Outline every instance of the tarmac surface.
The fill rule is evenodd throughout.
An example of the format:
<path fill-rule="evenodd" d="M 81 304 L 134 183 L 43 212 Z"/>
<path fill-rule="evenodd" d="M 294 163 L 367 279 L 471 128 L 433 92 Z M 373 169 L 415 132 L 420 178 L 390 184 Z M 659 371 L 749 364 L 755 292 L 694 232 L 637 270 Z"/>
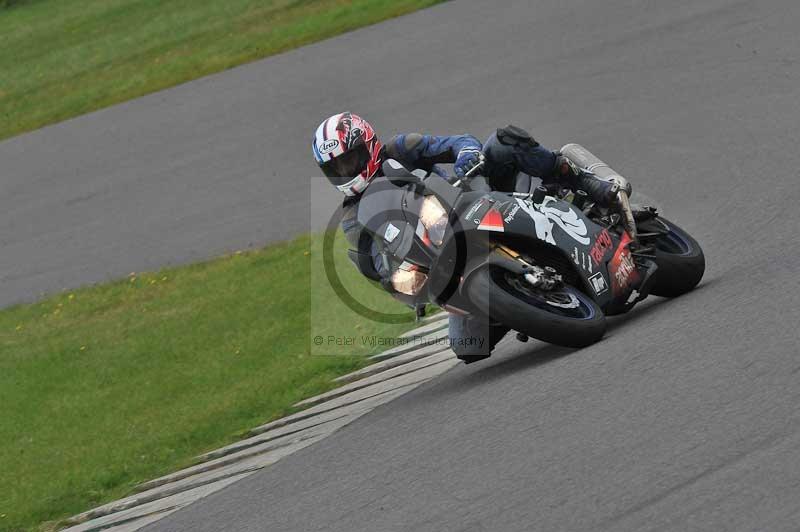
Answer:
<path fill-rule="evenodd" d="M 284 238 L 312 227 L 307 176 L 317 174 L 308 148 L 315 126 L 328 115 L 348 108 L 369 118 L 386 137 L 395 132 L 472 133 L 482 138 L 509 121 L 528 128 L 540 142 L 553 148 L 574 140 L 589 147 L 662 205 L 665 214 L 702 242 L 709 263 L 705 279 L 695 292 L 674 300 L 654 299 L 614 321 L 605 341 L 578 351 L 506 339 L 489 361 L 455 369 L 363 417 L 326 439 L 151 525 L 147 531 L 276 531 L 727 530 L 797 530 L 800 525 L 800 352 L 796 313 L 800 306 L 799 193 L 800 41 L 797 37 L 800 4 L 791 0 L 555 1 L 494 3 L 458 0 L 0 143 L 0 247 L 0 304 L 26 300 L 48 292 Z"/>

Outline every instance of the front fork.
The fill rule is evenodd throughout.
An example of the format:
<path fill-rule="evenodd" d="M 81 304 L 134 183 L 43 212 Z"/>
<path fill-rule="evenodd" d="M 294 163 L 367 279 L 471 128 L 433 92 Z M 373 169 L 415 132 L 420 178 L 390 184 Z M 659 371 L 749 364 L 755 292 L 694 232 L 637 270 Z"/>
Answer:
<path fill-rule="evenodd" d="M 546 291 L 552 290 L 563 282 L 563 277 L 553 268 L 549 266 L 542 267 L 537 265 L 532 264 L 523 258 L 521 254 L 503 244 L 495 246 L 494 251 L 505 256 L 504 264 L 510 264 L 506 260 L 513 261 L 517 270 L 511 269 L 521 275 L 532 287 Z"/>

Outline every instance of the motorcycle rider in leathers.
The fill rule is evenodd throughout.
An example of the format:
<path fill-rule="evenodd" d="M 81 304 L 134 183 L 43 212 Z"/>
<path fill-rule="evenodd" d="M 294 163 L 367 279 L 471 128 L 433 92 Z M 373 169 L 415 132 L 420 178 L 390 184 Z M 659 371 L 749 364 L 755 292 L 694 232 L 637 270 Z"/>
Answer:
<path fill-rule="evenodd" d="M 342 227 L 349 242 L 359 251 L 374 258 L 368 264 L 358 266 L 362 274 L 376 281 L 389 278 L 392 272 L 383 270 L 375 247 L 356 220 L 360 197 L 373 178 L 382 175 L 382 163 L 392 158 L 410 169 L 420 169 L 453 182 L 466 177 L 482 163 L 481 177 L 473 178 L 469 184 L 472 189 L 528 192 L 531 186 L 531 176 L 541 179 L 543 185 L 557 184 L 574 190 L 583 189 L 595 201 L 602 205 L 610 205 L 614 200 L 619 187 L 580 170 L 558 153 L 541 146 L 525 131 L 513 125 L 498 129 L 483 145 L 472 135 L 436 136 L 413 133 L 393 136 L 385 145 L 381 143 L 371 125 L 356 114 L 346 112 L 331 116 L 318 127 L 312 145 L 314 157 L 326 177 L 344 196 Z M 509 331 L 505 327 L 486 323 L 478 318 L 451 314 L 449 320 L 449 341 L 457 356 L 467 363 L 487 358 L 496 344 Z M 456 178 L 449 177 L 439 164 L 452 164 Z"/>

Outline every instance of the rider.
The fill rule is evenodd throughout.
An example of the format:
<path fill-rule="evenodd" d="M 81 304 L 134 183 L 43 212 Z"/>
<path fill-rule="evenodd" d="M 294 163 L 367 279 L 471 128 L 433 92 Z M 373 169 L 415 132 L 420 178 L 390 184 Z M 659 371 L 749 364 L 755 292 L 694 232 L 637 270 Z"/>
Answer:
<path fill-rule="evenodd" d="M 484 162 L 481 173 L 488 178 L 488 184 L 479 177 L 470 182 L 470 188 L 490 188 L 509 192 L 530 190 L 530 176 L 539 177 L 544 185 L 557 184 L 586 191 L 597 203 L 607 205 L 614 201 L 618 186 L 581 171 L 557 152 L 550 151 L 537 142 L 525 131 L 514 126 L 498 129 L 483 145 L 471 135 L 433 136 L 416 133 L 393 136 L 385 146 L 381 143 L 371 125 L 356 114 L 346 112 L 331 116 L 318 127 L 311 147 L 316 161 L 328 179 L 344 196 L 342 227 L 351 244 L 373 260 L 358 267 L 364 275 L 378 281 L 387 279 L 392 273 L 382 270 L 375 245 L 355 220 L 360 197 L 372 179 L 382 175 L 382 165 L 388 159 L 394 159 L 410 169 L 421 169 L 452 181 L 438 164 L 453 164 L 456 179 L 464 178 Z M 473 317 L 468 318 L 451 314 L 449 324 L 450 343 L 457 356 L 468 363 L 487 358 L 498 341 L 508 332 L 507 328 L 487 324 Z"/>

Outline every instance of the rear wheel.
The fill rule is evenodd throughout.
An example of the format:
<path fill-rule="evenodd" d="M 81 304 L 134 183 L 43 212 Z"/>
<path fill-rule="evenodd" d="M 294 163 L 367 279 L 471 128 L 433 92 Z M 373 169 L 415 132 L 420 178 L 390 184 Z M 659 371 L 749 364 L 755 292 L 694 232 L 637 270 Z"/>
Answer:
<path fill-rule="evenodd" d="M 705 260 L 703 252 L 697 241 L 686 232 L 672 222 L 660 217 L 649 223 L 663 224 L 662 231 L 667 230 L 664 234 L 653 238 L 652 242 L 655 246 L 656 263 L 658 267 L 650 294 L 665 297 L 675 297 L 691 291 L 702 279 L 705 268 Z"/>
<path fill-rule="evenodd" d="M 485 315 L 517 331 L 546 342 L 567 347 L 583 347 L 599 341 L 605 333 L 606 323 L 604 313 L 593 300 L 572 286 L 565 284 L 547 291 L 534 288 L 520 276 L 498 267 L 487 267 L 475 272 L 469 281 L 466 292 L 471 302 Z"/>

